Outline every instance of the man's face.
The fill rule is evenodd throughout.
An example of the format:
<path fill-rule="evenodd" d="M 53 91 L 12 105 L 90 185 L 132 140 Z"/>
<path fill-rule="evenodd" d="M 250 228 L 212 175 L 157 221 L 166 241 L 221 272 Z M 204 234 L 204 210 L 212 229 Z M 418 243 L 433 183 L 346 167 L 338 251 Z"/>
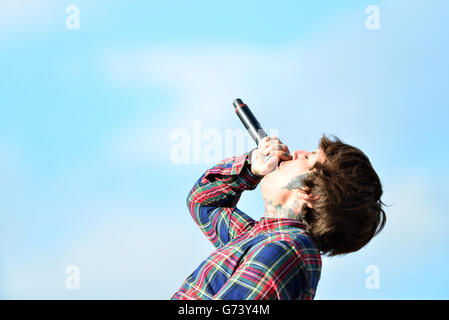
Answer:
<path fill-rule="evenodd" d="M 292 157 L 292 160 L 282 161 L 278 167 L 273 171 L 265 176 L 261 181 L 261 188 L 263 199 L 270 199 L 281 203 L 287 199 L 291 191 L 286 188 L 293 183 L 298 176 L 311 172 L 309 171 L 317 161 L 324 162 L 324 155 L 321 149 L 317 149 L 316 151 L 310 152 L 302 150 L 297 150 L 291 153 Z"/>

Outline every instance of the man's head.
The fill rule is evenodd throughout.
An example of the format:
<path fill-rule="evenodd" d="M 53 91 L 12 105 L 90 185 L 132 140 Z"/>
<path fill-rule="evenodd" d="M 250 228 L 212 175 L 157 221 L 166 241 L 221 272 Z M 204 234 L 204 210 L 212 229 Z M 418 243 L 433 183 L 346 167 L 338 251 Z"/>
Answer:
<path fill-rule="evenodd" d="M 266 175 L 261 181 L 262 196 L 266 202 L 285 205 L 291 207 L 297 207 L 310 235 L 315 239 L 320 250 L 330 256 L 357 251 L 369 242 L 384 226 L 386 219 L 380 198 L 382 194 L 382 188 L 380 180 L 366 155 L 357 148 L 346 144 L 337 138 L 333 142 L 324 135 L 320 141 L 318 149 L 312 152 L 298 150 L 290 153 L 294 157 L 288 161 L 283 161 L 276 170 Z"/>
<path fill-rule="evenodd" d="M 307 199 L 307 194 L 303 191 L 304 187 L 303 180 L 311 171 L 316 163 L 319 162 L 323 163 L 325 160 L 325 156 L 321 149 L 318 149 L 312 152 L 298 150 L 291 152 L 292 158 L 291 160 L 283 161 L 280 164 L 275 170 L 265 176 L 261 181 L 261 185 L 262 195 L 264 199 L 269 199 L 275 203 L 287 204 L 293 200 L 297 200 L 301 207 L 305 204 L 311 207 L 312 203 L 308 197 Z"/>

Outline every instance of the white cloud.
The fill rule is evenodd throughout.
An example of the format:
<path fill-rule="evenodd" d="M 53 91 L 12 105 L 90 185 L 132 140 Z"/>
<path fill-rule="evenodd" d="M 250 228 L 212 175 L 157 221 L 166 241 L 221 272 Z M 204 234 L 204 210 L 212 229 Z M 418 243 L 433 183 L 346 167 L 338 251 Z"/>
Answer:
<path fill-rule="evenodd" d="M 205 128 L 240 128 L 240 124 L 232 109 L 232 100 L 239 96 L 250 105 L 266 128 L 279 126 L 281 138 L 286 142 L 297 143 L 300 148 L 314 144 L 322 131 L 347 134 L 342 138 L 373 139 L 380 141 L 381 137 L 371 133 L 381 131 L 379 122 L 369 120 L 385 115 L 381 108 L 388 108 L 387 103 L 378 107 L 363 103 L 377 96 L 391 84 L 386 80 L 390 74 L 385 69 L 394 64 L 398 70 L 409 70 L 407 63 L 401 64 L 402 55 L 388 55 L 390 64 L 379 65 L 376 57 L 396 48 L 380 48 L 378 42 L 371 43 L 364 29 L 362 17 L 358 16 L 360 28 L 346 34 L 341 25 L 355 23 L 344 16 L 338 19 L 344 23 L 327 26 L 314 37 L 313 43 L 285 45 L 270 49 L 252 48 L 239 45 L 223 45 L 175 46 L 129 49 L 107 48 L 98 55 L 99 66 L 107 79 L 119 90 L 150 86 L 167 90 L 175 97 L 167 117 L 145 117 L 136 123 L 130 123 L 113 137 L 107 150 L 133 161 L 157 159 L 161 153 L 167 154 L 172 143 L 169 139 L 171 130 L 178 128 L 191 129 L 193 120 L 202 120 Z M 96 208 L 92 215 L 101 219 L 95 222 L 85 221 L 90 227 L 85 233 L 79 234 L 57 252 L 49 252 L 45 257 L 24 259 L 26 264 L 10 259 L 4 269 L 8 271 L 7 285 L 2 288 L 8 297 L 37 298 L 61 297 L 110 298 L 114 297 L 137 298 L 167 298 L 182 282 L 187 274 L 195 268 L 212 248 L 191 222 L 185 225 L 174 223 L 167 229 L 168 222 L 145 217 L 142 211 L 135 212 L 126 204 L 118 208 Z M 342 297 L 337 291 L 342 288 L 363 288 L 365 276 L 364 271 L 367 264 L 380 264 L 381 287 L 394 285 L 394 281 L 385 283 L 385 279 L 401 278 L 403 269 L 417 261 L 417 251 L 429 256 L 442 248 L 434 244 L 439 242 L 445 223 L 441 223 L 441 213 L 433 204 L 432 194 L 422 190 L 431 190 L 431 185 L 422 176 L 386 187 L 386 202 L 395 204 L 392 208 L 386 208 L 388 217 L 386 229 L 366 249 L 344 258 L 325 261 L 322 281 L 317 297 Z M 48 21 L 49 12 L 46 5 L 25 6 L 23 1 L 2 1 L 0 5 L 0 25 L 2 29 L 31 28 Z M 68 291 L 64 288 L 65 266 L 76 263 L 81 269 L 81 292 Z M 64 26 L 64 8 L 60 8 L 61 28 Z M 148 109 L 154 110 L 160 107 L 149 102 Z M 165 212 L 166 208 L 155 208 L 150 212 Z M 319 121 L 309 121 L 313 115 L 319 114 Z M 384 136 L 388 136 L 388 130 L 382 130 Z M 178 238 L 166 237 L 174 233 Z"/>
<path fill-rule="evenodd" d="M 151 116 L 129 126 L 112 138 L 110 148 L 122 157 L 134 161 L 150 160 L 161 151 L 167 154 L 172 143 L 169 139 L 170 131 L 179 128 L 191 130 L 193 120 L 200 120 L 211 128 L 242 128 L 232 109 L 232 101 L 238 96 L 248 103 L 265 128 L 279 129 L 280 137 L 294 148 L 315 148 L 319 136 L 324 132 L 334 134 L 355 145 L 394 149 L 394 145 L 406 136 L 397 130 L 402 127 L 404 132 L 409 129 L 411 124 L 403 122 L 398 110 L 406 110 L 411 89 L 405 79 L 413 79 L 416 83 L 416 68 L 409 68 L 414 64 L 426 69 L 425 63 L 435 58 L 431 48 L 438 49 L 438 42 L 426 35 L 436 31 L 439 21 L 432 18 L 435 13 L 435 6 L 408 6 L 406 2 L 395 3 L 381 5 L 382 26 L 380 30 L 370 31 L 365 28 L 365 7 L 356 6 L 327 19 L 305 38 L 299 38 L 295 41 L 269 46 L 246 46 L 241 43 L 185 43 L 168 45 L 134 46 L 119 44 L 107 46 L 97 53 L 97 64 L 107 80 L 119 90 L 152 87 L 167 92 L 171 99 L 169 114 L 161 118 Z M 148 110 L 160 108 L 148 101 Z M 421 23 L 413 23 L 403 17 L 412 17 Z M 417 36 L 404 39 L 405 33 Z M 421 39 L 427 39 L 424 47 L 420 44 Z M 157 136 L 157 141 L 148 141 Z"/>
<path fill-rule="evenodd" d="M 396 299 L 413 298 L 422 299 L 434 297 L 433 285 L 425 290 L 421 287 L 425 281 L 430 281 L 444 272 L 444 267 L 434 263 L 435 259 L 440 259 L 442 253 L 446 251 L 449 240 L 445 232 L 448 219 L 435 203 L 439 201 L 432 192 L 432 184 L 429 179 L 416 173 L 414 177 L 406 177 L 400 182 L 393 181 L 384 187 L 385 195 L 382 200 L 392 206 L 385 208 L 387 220 L 384 230 L 369 243 L 366 247 L 355 253 L 340 257 L 324 258 L 322 278 L 320 282 L 317 299 L 361 299 Z M 369 265 L 379 266 L 380 276 L 380 290 L 368 290 L 365 286 L 365 281 L 368 276 L 364 269 Z M 432 269 L 432 275 L 422 277 L 422 269 Z M 408 287 L 406 294 L 402 288 L 405 283 Z M 440 281 L 446 281 L 443 276 Z"/>
<path fill-rule="evenodd" d="M 8 35 L 17 34 L 18 31 L 35 32 L 47 28 L 59 6 L 52 5 L 52 2 L 48 0 L 37 1 L 23 0 L 2 0 L 0 3 L 0 35 Z M 64 19 L 64 13 L 61 9 L 61 18 Z"/>
<path fill-rule="evenodd" d="M 9 298 L 110 299 L 122 298 L 129 299 L 168 299 L 179 287 L 188 275 L 213 251 L 213 247 L 194 224 L 183 203 L 169 206 L 156 205 L 149 207 L 112 202 L 107 205 L 103 204 L 86 208 L 78 218 L 73 218 L 73 227 L 81 226 L 82 232 L 77 232 L 67 241 L 59 242 L 58 246 L 36 257 L 26 254 L 5 257 L 3 294 Z M 434 200 L 428 191 L 429 182 L 418 178 L 412 181 L 404 181 L 388 189 L 388 198 L 384 200 L 395 205 L 387 210 L 387 224 L 385 230 L 365 249 L 341 258 L 323 259 L 323 272 L 316 299 L 369 297 L 374 298 L 401 298 L 391 293 L 410 273 L 418 275 L 420 268 L 413 268 L 441 252 L 446 247 L 447 237 L 443 236 L 446 223 L 442 218 L 443 214 L 430 204 Z M 380 270 L 380 291 L 368 291 L 364 286 L 366 276 L 365 271 L 366 265 L 378 265 Z M 66 290 L 65 285 L 65 268 L 69 265 L 77 265 L 80 269 L 80 290 Z M 254 214 L 255 203 L 248 203 L 249 213 Z M 435 273 L 442 271 L 432 267 Z"/>
<path fill-rule="evenodd" d="M 150 212 L 137 212 L 128 205 L 121 206 L 112 206 L 92 208 L 93 220 L 85 217 L 83 221 L 87 227 L 66 243 L 60 243 L 57 250 L 35 257 L 28 257 L 24 260 L 17 259 L 9 260 L 4 271 L 6 280 L 3 286 L 4 295 L 9 298 L 42 299 L 56 298 L 61 299 L 169 299 L 177 290 L 185 279 L 214 248 L 189 218 L 185 208 L 183 218 L 169 219 L 162 217 L 157 218 Z M 80 270 L 80 290 L 67 290 L 65 286 L 65 268 L 69 265 L 77 265 Z M 154 208 L 150 211 L 163 215 L 167 214 L 167 208 Z"/>
<path fill-rule="evenodd" d="M 118 153 L 138 158 L 149 159 L 163 147 L 168 152 L 170 131 L 179 128 L 191 129 L 193 121 L 200 120 L 211 128 L 242 128 L 232 109 L 232 101 L 239 97 L 248 103 L 265 128 L 278 129 L 284 142 L 299 143 L 295 148 L 314 147 L 321 133 L 325 132 L 343 136 L 345 140 L 368 141 L 380 144 L 389 143 L 382 138 L 395 133 L 394 113 L 392 103 L 391 90 L 397 90 L 395 94 L 400 95 L 404 88 L 394 80 L 399 75 L 398 70 L 408 70 L 407 61 L 390 54 L 398 46 L 396 37 L 401 30 L 394 29 L 378 38 L 375 33 L 368 33 L 363 23 L 364 11 L 357 8 L 343 16 L 328 20 L 309 38 L 270 47 L 253 47 L 235 43 L 215 44 L 200 43 L 127 47 L 117 46 L 104 47 L 97 55 L 97 64 L 107 80 L 120 91 L 144 87 L 159 88 L 173 97 L 169 114 L 162 119 L 153 116 L 131 125 L 111 142 Z M 153 152 L 149 147 L 148 140 L 157 135 L 160 142 L 154 141 Z M 371 131 L 382 129 L 383 135 L 372 136 Z M 158 106 L 148 101 L 148 109 L 157 110 Z M 408 59 L 412 59 L 414 53 L 410 51 Z M 393 16 L 399 12 L 393 11 Z"/>
<path fill-rule="evenodd" d="M 112 84 L 122 90 L 138 86 L 148 86 L 167 89 L 176 98 L 171 107 L 169 115 L 161 119 L 157 117 L 145 119 L 133 124 L 113 139 L 118 153 L 130 157 L 148 159 L 157 154 L 162 150 L 168 154 L 168 148 L 174 143 L 169 140 L 170 132 L 179 128 L 191 131 L 193 121 L 201 120 L 204 128 L 230 129 L 243 128 L 233 110 L 232 103 L 235 98 L 242 98 L 253 110 L 266 130 L 277 129 L 282 137 L 295 136 L 300 132 L 304 134 L 302 143 L 312 144 L 314 148 L 318 138 L 323 131 L 345 130 L 348 126 L 358 125 L 357 120 L 345 125 L 347 113 L 352 112 L 354 119 L 359 117 L 360 99 L 351 86 L 352 80 L 340 73 L 341 66 L 333 64 L 333 60 L 323 57 L 321 45 L 307 49 L 293 45 L 270 50 L 254 49 L 236 46 L 218 46 L 176 47 L 126 50 L 110 49 L 101 54 L 99 60 L 105 75 Z M 304 120 L 316 115 L 318 107 L 320 111 L 320 123 Z M 157 110 L 158 106 L 148 101 L 148 109 Z M 342 53 L 329 52 L 328 57 L 336 57 Z M 340 74 L 342 78 L 335 78 L 335 74 Z M 321 51 L 321 58 L 316 58 Z M 314 133 L 307 136 L 308 132 Z"/>

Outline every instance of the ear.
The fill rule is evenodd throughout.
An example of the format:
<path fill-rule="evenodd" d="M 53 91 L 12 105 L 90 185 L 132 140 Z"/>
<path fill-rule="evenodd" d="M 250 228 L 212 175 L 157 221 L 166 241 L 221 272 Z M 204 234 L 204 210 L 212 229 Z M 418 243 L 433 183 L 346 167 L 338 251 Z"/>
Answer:
<path fill-rule="evenodd" d="M 312 202 L 317 200 L 321 197 L 320 195 L 306 194 L 301 193 L 301 198 L 305 200 L 306 201 L 310 201 Z"/>
<path fill-rule="evenodd" d="M 303 191 L 299 191 L 298 194 L 299 197 L 310 204 L 310 202 L 313 202 L 319 199 L 322 196 L 318 195 L 308 194 Z"/>

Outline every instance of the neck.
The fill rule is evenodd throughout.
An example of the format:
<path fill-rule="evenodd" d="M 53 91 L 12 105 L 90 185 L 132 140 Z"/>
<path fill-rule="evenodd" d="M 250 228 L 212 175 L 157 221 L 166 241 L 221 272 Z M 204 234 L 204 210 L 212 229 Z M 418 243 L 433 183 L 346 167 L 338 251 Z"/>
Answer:
<path fill-rule="evenodd" d="M 294 219 L 300 221 L 302 221 L 300 211 L 301 207 L 299 201 L 295 199 L 290 201 L 286 201 L 285 203 L 276 203 L 275 201 L 268 199 L 264 199 L 265 205 L 265 210 L 264 217 L 271 218 L 285 218 Z"/>

